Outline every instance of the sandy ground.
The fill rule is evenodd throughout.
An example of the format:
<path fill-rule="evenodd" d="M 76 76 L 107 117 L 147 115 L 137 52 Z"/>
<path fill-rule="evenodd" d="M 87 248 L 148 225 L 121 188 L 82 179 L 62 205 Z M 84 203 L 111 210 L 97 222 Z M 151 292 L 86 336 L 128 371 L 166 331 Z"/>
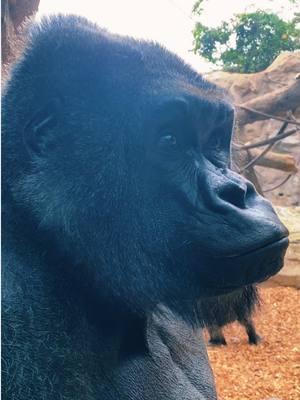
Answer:
<path fill-rule="evenodd" d="M 300 291 L 294 288 L 285 287 L 261 288 L 262 305 L 254 318 L 258 333 L 264 338 L 258 346 L 250 346 L 247 342 L 247 336 L 242 327 L 235 323 L 225 327 L 224 332 L 228 345 L 219 347 L 208 347 L 209 356 L 215 376 L 219 400 L 300 400 Z"/>

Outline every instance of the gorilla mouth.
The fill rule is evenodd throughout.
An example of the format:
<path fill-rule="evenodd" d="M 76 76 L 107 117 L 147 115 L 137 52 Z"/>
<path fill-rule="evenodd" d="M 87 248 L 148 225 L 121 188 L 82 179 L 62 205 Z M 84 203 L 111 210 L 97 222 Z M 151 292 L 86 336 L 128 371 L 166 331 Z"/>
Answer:
<path fill-rule="evenodd" d="M 288 236 L 284 236 L 277 240 L 268 243 L 256 248 L 247 251 L 243 253 L 237 254 L 225 255 L 221 257 L 215 257 L 218 258 L 234 259 L 251 255 L 255 255 L 265 251 L 272 250 L 276 249 L 280 247 L 282 248 L 282 251 L 286 250 L 289 244 L 289 241 Z"/>
<path fill-rule="evenodd" d="M 229 256 L 218 257 L 214 257 L 215 262 L 222 264 L 222 269 L 218 271 L 218 279 L 213 282 L 212 281 L 208 282 L 206 287 L 211 289 L 212 292 L 215 291 L 215 295 L 220 295 L 232 292 L 245 286 L 266 281 L 268 279 L 279 271 L 284 266 L 284 258 L 289 242 L 288 236 L 284 236 L 274 241 L 267 243 L 260 247 L 252 249 L 246 252 Z M 220 284 L 215 284 L 217 280 Z"/>
<path fill-rule="evenodd" d="M 289 242 L 288 236 L 286 236 L 278 240 L 272 242 L 265 245 L 242 254 L 230 257 L 223 257 L 224 262 L 229 268 L 231 272 L 230 276 L 234 278 L 226 285 L 219 289 L 227 291 L 231 291 L 246 285 L 263 282 L 274 275 L 284 266 L 284 258 Z M 239 277 L 236 276 L 237 266 L 240 273 Z"/>

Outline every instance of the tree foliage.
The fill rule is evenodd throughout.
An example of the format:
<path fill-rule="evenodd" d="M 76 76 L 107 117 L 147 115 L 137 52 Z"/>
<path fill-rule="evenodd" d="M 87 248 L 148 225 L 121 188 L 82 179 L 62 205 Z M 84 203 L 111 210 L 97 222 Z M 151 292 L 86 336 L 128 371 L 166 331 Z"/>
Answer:
<path fill-rule="evenodd" d="M 245 73 L 250 73 L 260 71 L 268 67 L 281 51 L 293 51 L 300 48 L 300 41 L 299 16 L 295 13 L 295 18 L 291 21 L 285 21 L 273 13 L 265 11 L 259 10 L 255 12 L 238 14 L 229 22 L 224 22 L 219 26 L 215 28 L 210 28 L 199 22 L 196 23 L 193 33 L 194 37 L 194 51 L 211 62 L 223 68 L 224 70 Z M 195 2 L 193 13 L 201 14 L 202 10 L 202 0 Z"/>

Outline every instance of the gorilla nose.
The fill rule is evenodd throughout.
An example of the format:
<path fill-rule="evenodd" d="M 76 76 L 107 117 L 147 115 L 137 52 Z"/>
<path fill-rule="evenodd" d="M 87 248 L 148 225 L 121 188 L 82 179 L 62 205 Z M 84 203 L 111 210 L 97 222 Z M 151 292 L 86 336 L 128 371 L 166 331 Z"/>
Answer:
<path fill-rule="evenodd" d="M 225 214 L 230 208 L 232 206 L 242 209 L 246 209 L 246 199 L 251 191 L 251 185 L 239 175 L 230 170 L 217 171 L 219 172 L 213 171 L 215 172 L 206 178 L 206 199 L 208 208 Z M 256 192 L 253 187 L 253 192 Z"/>
<path fill-rule="evenodd" d="M 247 207 L 246 206 L 246 199 L 247 187 L 246 182 L 236 182 L 229 180 L 227 180 L 225 184 L 224 184 L 220 187 L 218 192 L 217 195 L 221 201 L 223 201 L 230 204 L 242 209 Z"/>

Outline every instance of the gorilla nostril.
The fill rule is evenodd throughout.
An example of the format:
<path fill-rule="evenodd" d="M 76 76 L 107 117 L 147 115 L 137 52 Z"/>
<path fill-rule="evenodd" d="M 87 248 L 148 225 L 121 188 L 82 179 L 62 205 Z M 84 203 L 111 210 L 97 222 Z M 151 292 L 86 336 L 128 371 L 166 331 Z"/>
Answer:
<path fill-rule="evenodd" d="M 210 210 L 218 210 L 218 212 L 223 214 L 230 210 L 230 206 L 234 206 L 240 209 L 244 209 L 247 208 L 248 198 L 248 181 L 247 181 L 239 175 L 226 168 L 212 168 L 210 163 L 210 174 L 207 174 L 204 181 L 206 190 L 203 190 L 203 181 L 199 182 L 199 186 L 201 189 L 201 196 Z"/>
<path fill-rule="evenodd" d="M 218 194 L 218 197 L 222 200 L 239 208 L 246 208 L 246 200 L 247 186 L 241 182 L 238 183 L 229 181 L 221 188 Z"/>

